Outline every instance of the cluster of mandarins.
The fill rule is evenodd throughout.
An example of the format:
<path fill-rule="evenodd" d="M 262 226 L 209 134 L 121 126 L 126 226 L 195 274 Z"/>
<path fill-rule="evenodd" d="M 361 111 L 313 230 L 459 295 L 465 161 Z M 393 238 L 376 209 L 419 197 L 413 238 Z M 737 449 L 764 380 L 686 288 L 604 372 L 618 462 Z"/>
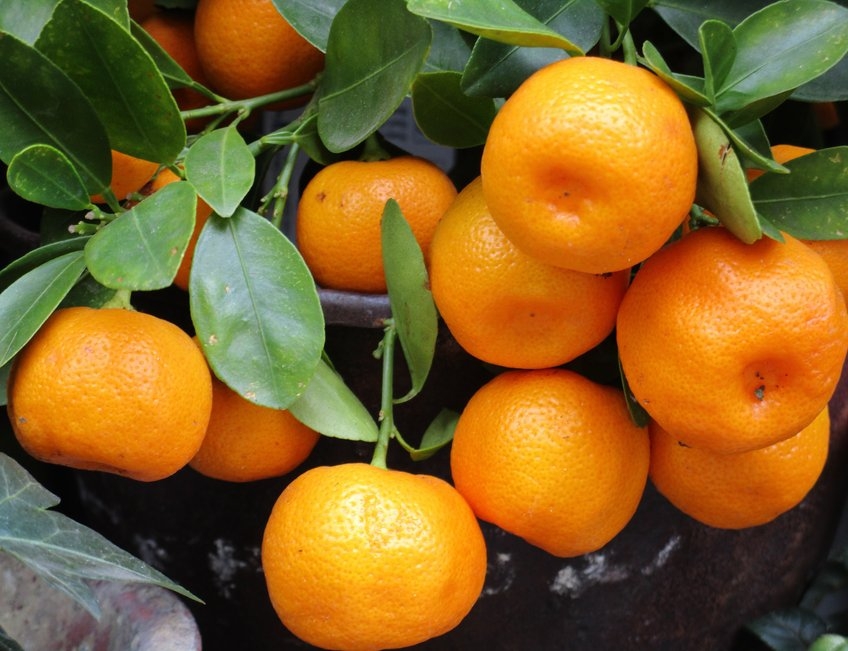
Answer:
<path fill-rule="evenodd" d="M 712 527 L 737 528 L 762 525 L 799 503 L 817 480 L 828 452 L 828 406 L 848 350 L 848 312 L 831 268 L 823 256 L 791 237 L 744 244 L 719 226 L 683 230 L 695 197 L 699 157 L 685 106 L 663 82 L 642 68 L 595 57 L 579 57 L 552 64 L 532 76 L 502 105 L 484 147 L 480 176 L 458 192 L 441 169 L 415 156 L 334 163 L 309 180 L 298 205 L 297 244 L 320 286 L 363 292 L 385 292 L 379 222 L 386 200 L 395 198 L 424 252 L 436 307 L 463 349 L 500 371 L 472 397 L 460 416 L 449 456 L 454 486 L 438 479 L 354 463 L 310 469 L 293 480 L 278 499 L 264 532 L 263 561 L 270 597 L 285 626 L 315 646 L 361 650 L 410 646 L 450 630 L 467 615 L 483 588 L 487 550 L 476 518 L 488 521 L 557 556 L 571 557 L 597 550 L 614 538 L 634 515 L 649 479 L 676 507 Z M 228 482 L 289 474 L 307 458 L 319 437 L 285 411 L 252 405 L 215 378 L 195 341 L 180 329 L 158 318 L 130 310 L 69 308 L 57 310 L 16 359 L 9 381 L 9 416 L 22 446 L 40 459 L 154 482 L 186 466 Z M 222 71 L 208 61 L 191 75 L 227 97 L 255 96 L 279 87 L 239 89 L 226 70 L 250 76 L 258 52 L 279 52 L 272 37 L 260 48 L 256 39 L 281 18 L 269 0 L 200 0 L 179 43 L 196 43 L 196 57 L 225 56 Z M 567 366 L 612 337 L 633 399 L 651 417 L 648 427 L 637 426 L 621 388 L 592 381 Z M 116 182 L 139 164 L 115 152 L 113 190 L 120 199 L 153 179 L 153 189 L 180 180 L 172 171 L 146 167 L 125 189 Z M 217 48 L 215 26 L 251 32 L 250 64 L 239 63 L 237 47 Z M 156 25 L 178 14 L 157 12 L 141 23 L 189 71 Z M 191 244 L 174 284 L 185 288 L 191 263 Z M 199 201 L 197 231 L 211 211 Z M 233 43 L 237 34 L 218 34 L 217 42 Z M 249 29 L 240 22 L 249 15 L 258 21 Z"/>

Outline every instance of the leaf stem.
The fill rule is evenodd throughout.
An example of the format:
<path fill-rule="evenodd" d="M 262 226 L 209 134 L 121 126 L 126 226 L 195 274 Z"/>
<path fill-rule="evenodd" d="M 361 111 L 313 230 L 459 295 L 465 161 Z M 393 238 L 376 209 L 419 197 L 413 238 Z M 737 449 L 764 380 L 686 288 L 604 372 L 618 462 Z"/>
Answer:
<path fill-rule="evenodd" d="M 378 354 L 382 361 L 382 372 L 381 405 L 379 417 L 379 433 L 371 461 L 371 465 L 385 469 L 387 468 L 387 454 L 389 442 L 394 432 L 393 403 L 393 389 L 394 379 L 393 375 L 395 343 L 397 334 L 396 327 L 393 319 L 386 319 L 385 323 L 384 336 L 379 349 Z"/>
<path fill-rule="evenodd" d="M 289 186 L 300 149 L 298 142 L 292 142 L 289 148 L 284 165 L 274 184 L 273 188 L 262 198 L 259 212 L 264 215 L 270 204 L 272 206 L 269 218 L 271 222 L 277 229 L 281 229 L 284 212 L 289 192 Z"/>
<path fill-rule="evenodd" d="M 135 309 L 131 301 L 132 291 L 125 289 L 118 289 L 112 297 L 108 301 L 104 302 L 101 308 L 113 308 L 131 310 Z"/>
<path fill-rule="evenodd" d="M 279 102 L 296 98 L 313 93 L 317 86 L 318 77 L 305 84 L 288 89 L 250 98 L 239 100 L 224 100 L 216 104 L 180 112 L 183 120 L 221 115 L 229 113 L 248 113 L 256 109 Z"/>

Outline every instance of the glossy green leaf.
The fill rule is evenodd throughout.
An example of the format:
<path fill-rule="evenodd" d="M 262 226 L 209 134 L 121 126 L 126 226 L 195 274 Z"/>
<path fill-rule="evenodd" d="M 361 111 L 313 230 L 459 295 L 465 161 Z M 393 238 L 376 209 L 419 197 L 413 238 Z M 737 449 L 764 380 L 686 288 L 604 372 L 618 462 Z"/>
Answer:
<path fill-rule="evenodd" d="M 89 237 L 76 237 L 43 245 L 17 258 L 0 271 L 0 293 L 25 274 L 53 259 L 75 251 L 82 251 Z"/>
<path fill-rule="evenodd" d="M 403 402 L 417 395 L 423 387 L 432 365 L 438 328 L 438 315 L 429 286 L 429 280 L 422 252 L 409 225 L 403 216 L 399 206 L 395 200 L 390 199 L 384 208 L 381 225 L 381 243 L 388 293 L 395 326 L 410 373 L 412 384 L 410 391 L 395 402 Z"/>
<path fill-rule="evenodd" d="M 91 102 L 107 130 L 111 148 L 143 159 L 163 163 L 171 163 L 183 149 L 186 137 L 185 128 L 176 103 L 165 81 L 152 58 L 130 32 L 106 14 L 81 0 L 61 0 L 36 42 L 36 47 L 61 68 L 82 90 Z M 63 97 L 63 109 L 68 101 Z"/>
<path fill-rule="evenodd" d="M 406 96 L 427 55 L 431 39 L 431 31 L 426 21 L 408 12 L 403 0 L 349 0 L 339 12 L 332 26 L 327 49 L 325 70 L 318 91 L 318 133 L 329 150 L 335 152 L 346 151 L 361 143 L 387 121 Z"/>
<path fill-rule="evenodd" d="M 100 10 L 125 29 L 130 30 L 130 18 L 127 0 L 84 0 L 84 1 Z"/>
<path fill-rule="evenodd" d="M 82 278 L 76 283 L 61 302 L 58 308 L 80 306 L 94 308 L 101 308 L 106 306 L 116 298 L 117 290 L 105 287 L 94 279 L 90 274 L 83 274 Z"/>
<path fill-rule="evenodd" d="M 193 322 L 207 358 L 216 375 L 241 396 L 257 404 L 275 408 L 287 408 L 304 392 L 319 362 L 324 342 L 324 320 L 313 278 L 293 243 L 269 222 L 253 212 L 241 208 L 230 218 L 225 219 L 213 214 L 201 233 L 195 251 L 189 285 L 190 306 Z"/>
<path fill-rule="evenodd" d="M 790 649 L 807 650 L 812 642 L 827 631 L 827 624 L 819 615 L 812 611 L 799 608 L 789 608 L 773 611 L 749 623 L 746 628 L 772 649 Z"/>
<path fill-rule="evenodd" d="M 195 141 L 185 157 L 186 178 L 193 184 L 199 194 L 213 209 L 219 216 L 228 217 L 232 215 L 253 185 L 255 173 L 255 160 L 241 135 L 235 126 L 214 130 Z"/>
<path fill-rule="evenodd" d="M 568 56 L 561 48 L 529 48 L 501 43 L 487 39 L 478 39 L 463 75 L 463 89 L 467 94 L 494 97 L 507 97 L 532 73 L 544 66 Z M 604 19 L 603 12 L 594 0 L 516 0 L 522 8 L 553 30 L 564 35 L 578 48 L 585 53 L 598 42 Z"/>
<path fill-rule="evenodd" d="M 757 211 L 782 231 L 803 239 L 848 239 L 848 145 L 821 150 L 792 160 L 784 164 L 789 171 L 789 175 L 769 173 L 763 174 L 750 184 L 750 193 Z"/>
<path fill-rule="evenodd" d="M 415 461 L 420 461 L 429 458 L 452 441 L 459 417 L 459 414 L 450 410 L 444 409 L 439 412 L 436 417 L 429 425 L 425 431 L 420 444 L 418 448 L 410 452 L 411 458 Z"/>
<path fill-rule="evenodd" d="M 741 240 L 750 244 L 762 236 L 762 228 L 750 197 L 746 176 L 739 159 L 730 140 L 722 127 L 701 109 L 691 109 L 690 114 L 698 150 L 699 171 L 696 198 L 696 202 L 711 212 L 729 230 Z"/>
<path fill-rule="evenodd" d="M 171 87 L 197 86 L 197 84 L 145 29 L 134 22 L 131 26 L 131 34 L 144 48 L 152 58 L 163 77 Z"/>
<path fill-rule="evenodd" d="M 452 26 L 438 21 L 430 21 L 432 35 L 431 48 L 423 67 L 425 72 L 452 71 L 462 72 L 465 68 L 472 50 L 459 30 Z"/>
<path fill-rule="evenodd" d="M 7 388 L 12 365 L 13 365 L 13 359 L 0 367 L 0 406 L 6 406 L 8 393 Z"/>
<path fill-rule="evenodd" d="M 734 27 L 751 14 L 770 4 L 774 0 L 711 0 L 707 2 L 696 2 L 692 0 L 658 0 L 650 6 L 673 30 L 691 46 L 697 50 L 699 46 L 699 30 L 702 23 L 707 20 L 712 19 L 720 20 Z"/>
<path fill-rule="evenodd" d="M 736 43 L 732 28 L 726 23 L 715 19 L 704 21 L 699 30 L 699 40 L 704 66 L 706 95 L 710 98 L 712 104 L 715 100 L 716 89 L 722 87 L 726 78 L 732 67 L 736 54 Z"/>
<path fill-rule="evenodd" d="M 10 187 L 20 196 L 32 202 L 50 207 L 74 210 L 82 210 L 87 208 L 91 202 L 83 182 L 72 163 L 61 151 L 49 145 L 34 144 L 19 152 L 12 158 L 7 171 L 7 179 Z"/>
<path fill-rule="evenodd" d="M 598 5 L 608 14 L 621 26 L 628 26 L 642 10 L 649 4 L 648 0 L 596 0 Z"/>
<path fill-rule="evenodd" d="M 3 126 L 3 135 L 0 139 L 0 160 L 8 164 L 17 153 L 33 144 L 48 144 L 60 150 L 74 163 L 88 190 L 92 195 L 108 185 L 111 175 L 111 161 L 108 137 L 91 103 L 81 90 L 54 64 L 32 47 L 8 34 L 0 34 L 0 111 L 0 122 Z"/>
<path fill-rule="evenodd" d="M 827 0 L 780 0 L 751 15 L 734 28 L 733 32 L 737 47 L 736 56 L 723 84 L 716 91 L 716 109 L 721 114 L 739 110 L 756 101 L 779 96 L 795 89 L 827 71 L 843 58 L 848 50 L 848 9 Z"/>
<path fill-rule="evenodd" d="M 0 550 L 12 555 L 53 586 L 73 598 L 95 616 L 99 614 L 100 608 L 95 595 L 87 581 L 92 580 L 124 581 L 157 585 L 173 591 L 185 597 L 199 601 L 194 595 L 145 563 L 119 548 L 98 533 L 51 509 L 59 503 L 59 499 L 37 482 L 28 472 L 9 456 L 0 453 Z"/>
<path fill-rule="evenodd" d="M 0 31 L 12 34 L 28 44 L 32 45 L 49 19 L 58 0 L 28 0 L 24 2 L 17 2 L 13 0 L 6 0 L 0 9 Z"/>
<path fill-rule="evenodd" d="M 640 61 L 664 81 L 685 101 L 696 106 L 709 106 L 712 101 L 704 94 L 703 79 L 697 78 L 688 78 L 673 73 L 657 48 L 649 41 L 645 41 L 642 46 L 642 56 Z"/>
<path fill-rule="evenodd" d="M 485 143 L 489 127 L 497 112 L 496 106 L 493 100 L 483 97 L 470 97 L 461 90 L 461 73 L 455 72 L 419 73 L 412 88 L 412 98 L 414 117 L 419 128 L 426 137 L 436 143 L 455 148 L 473 147 Z"/>
<path fill-rule="evenodd" d="M 326 52 L 332 21 L 346 0 L 272 0 L 278 10 L 295 29 L 307 40 L 320 50 Z"/>
<path fill-rule="evenodd" d="M 800 101 L 813 102 L 840 101 L 848 101 L 848 58 L 843 58 L 839 63 L 821 75 L 801 86 L 792 94 L 792 98 Z"/>
<path fill-rule="evenodd" d="M 128 210 L 100 230 L 90 239 L 85 248 L 86 265 L 94 278 L 104 286 L 112 289 L 139 290 L 161 289 L 171 284 L 184 254 L 195 224 L 196 194 L 189 183 L 175 182 L 165 186 Z"/>
<path fill-rule="evenodd" d="M 85 267 L 82 251 L 73 251 L 50 260 L 23 275 L 15 281 L 0 294 L 0 320 L 3 324 L 3 329 L 0 333 L 0 366 L 5 365 L 24 346 L 47 319 L 78 280 Z"/>
<path fill-rule="evenodd" d="M 363 404 L 334 369 L 321 359 L 303 394 L 290 405 L 289 410 L 297 419 L 326 436 L 353 441 L 375 442 L 378 437 L 378 428 L 374 419 Z"/>
<path fill-rule="evenodd" d="M 549 28 L 511 0 L 503 0 L 494 4 L 485 0 L 408 0 L 407 4 L 411 12 L 426 18 L 443 22 L 453 25 L 459 29 L 500 42 L 531 47 L 556 47 L 575 55 L 582 54 L 581 50 L 564 36 Z"/>

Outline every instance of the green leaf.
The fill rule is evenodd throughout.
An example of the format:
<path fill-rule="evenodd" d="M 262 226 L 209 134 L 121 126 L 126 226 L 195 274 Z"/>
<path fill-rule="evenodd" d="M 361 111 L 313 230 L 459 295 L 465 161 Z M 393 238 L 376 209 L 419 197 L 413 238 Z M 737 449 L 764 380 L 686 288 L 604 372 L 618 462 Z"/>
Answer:
<path fill-rule="evenodd" d="M 0 271 L 0 293 L 25 274 L 50 261 L 67 253 L 82 251 L 89 237 L 76 237 L 43 245 L 27 253 L 16 259 Z"/>
<path fill-rule="evenodd" d="M 771 648 L 783 651 L 807 651 L 810 644 L 818 637 L 826 632 L 826 625 L 819 615 L 811 611 L 799 608 L 792 608 L 774 611 L 748 624 L 747 628 Z"/>
<path fill-rule="evenodd" d="M 457 423 L 459 418 L 459 414 L 450 410 L 444 409 L 439 412 L 434 420 L 430 424 L 425 431 L 420 445 L 417 449 L 410 452 L 411 458 L 415 461 L 420 461 L 429 458 L 439 450 L 447 445 L 452 441 Z"/>
<path fill-rule="evenodd" d="M 12 34 L 28 44 L 32 45 L 49 19 L 58 0 L 28 0 L 24 2 L 14 2 L 10 1 L 4 2 L 0 14 L 0 31 Z"/>
<path fill-rule="evenodd" d="M 68 74 L 90 100 L 107 130 L 111 147 L 129 155 L 160 163 L 171 163 L 184 148 L 186 137 L 185 127 L 174 99 L 154 60 L 126 29 L 106 14 L 81 0 L 61 0 L 37 41 L 35 46 Z"/>
<path fill-rule="evenodd" d="M 736 26 L 751 14 L 769 4 L 771 0 L 711 0 L 707 2 L 694 2 L 690 0 L 659 0 L 651 5 L 652 9 L 682 38 L 691 46 L 697 50 L 699 46 L 699 28 L 704 21 L 711 19 L 721 20 L 732 27 Z"/>
<path fill-rule="evenodd" d="M 801 239 L 848 239 L 848 146 L 841 146 L 817 151 L 787 162 L 785 166 L 789 171 L 789 175 L 770 173 L 763 174 L 751 183 L 750 190 L 756 210 L 781 230 Z"/>
<path fill-rule="evenodd" d="M 471 57 L 464 71 L 462 87 L 467 94 L 494 97 L 508 97 L 531 74 L 544 66 L 568 56 L 561 48 L 529 48 L 505 44 L 483 38 L 478 40 L 472 51 Z M 604 14 L 594 0 L 519 0 L 518 5 L 553 30 L 564 35 L 582 51 L 588 51 L 598 42 L 604 19 Z"/>
<path fill-rule="evenodd" d="M 431 38 L 431 31 L 426 21 L 408 12 L 403 0 L 349 0 L 339 12 L 332 26 L 327 49 L 324 72 L 318 90 L 318 131 L 327 148 L 333 152 L 346 151 L 361 143 L 387 121 L 406 96 L 427 55 Z"/>
<path fill-rule="evenodd" d="M 820 76 L 798 88 L 793 94 L 792 98 L 801 101 L 811 102 L 844 101 L 848 100 L 848 58 L 843 58 L 839 63 Z"/>
<path fill-rule="evenodd" d="M 699 169 L 696 198 L 696 202 L 711 212 L 729 230 L 744 242 L 751 243 L 762 237 L 762 229 L 750 197 L 746 176 L 733 146 L 724 129 L 702 109 L 693 108 L 690 113 L 698 151 Z"/>
<path fill-rule="evenodd" d="M 347 0 L 272 0 L 277 9 L 299 34 L 321 51 L 326 52 L 332 21 Z"/>
<path fill-rule="evenodd" d="M 169 184 L 152 194 L 97 232 L 85 246 L 86 265 L 94 278 L 104 286 L 112 289 L 139 290 L 161 289 L 171 284 L 184 254 L 195 224 L 196 194 L 189 183 L 177 182 Z"/>
<path fill-rule="evenodd" d="M 438 328 L 438 316 L 429 287 L 429 280 L 422 252 L 409 225 L 403 216 L 396 200 L 389 199 L 384 208 L 381 225 L 381 244 L 389 298 L 396 329 L 410 373 L 412 385 L 407 395 L 394 401 L 405 402 L 419 393 L 423 387 L 432 365 Z"/>
<path fill-rule="evenodd" d="M 79 278 L 84 269 L 83 252 L 73 251 L 50 260 L 21 276 L 0 294 L 0 321 L 5 326 L 0 334 L 0 366 L 5 365 L 31 338 L 52 313 Z"/>
<path fill-rule="evenodd" d="M 325 436 L 354 441 L 375 442 L 378 437 L 378 429 L 376 423 L 363 404 L 331 366 L 321 359 L 303 394 L 290 405 L 289 411 L 299 420 Z"/>
<path fill-rule="evenodd" d="M 13 359 L 0 367 L 0 406 L 5 406 L 7 403 L 7 398 L 8 394 L 7 389 L 9 376 L 13 362 Z"/>
<path fill-rule="evenodd" d="M 706 20 L 699 28 L 699 39 L 704 66 L 705 78 L 705 90 L 712 103 L 715 101 L 716 89 L 721 87 L 732 67 L 736 54 L 736 43 L 732 28 L 724 22 L 717 20 Z"/>
<path fill-rule="evenodd" d="M 832 634 L 825 634 L 816 639 L 807 651 L 848 651 L 848 639 L 840 635 Z"/>
<path fill-rule="evenodd" d="M 640 11 L 648 5 L 648 0 L 596 0 L 598 5 L 615 20 L 618 25 L 623 26 L 628 26 L 633 21 Z"/>
<path fill-rule="evenodd" d="M 59 503 L 59 499 L 34 480 L 32 476 L 9 456 L 0 453 L 0 549 L 12 555 L 56 588 L 73 598 L 95 616 L 99 615 L 100 609 L 94 593 L 86 581 L 93 580 L 127 581 L 157 585 L 171 590 L 185 597 L 199 601 L 194 595 L 143 562 L 117 547 L 99 534 L 60 513 L 49 510 Z"/>
<path fill-rule="evenodd" d="M 91 202 L 83 181 L 72 163 L 60 150 L 45 144 L 34 144 L 20 151 L 12 158 L 7 171 L 7 179 L 10 187 L 20 196 L 32 202 L 55 208 L 63 208 L 71 210 L 82 210 L 87 208 Z"/>
<path fill-rule="evenodd" d="M 261 405 L 284 409 L 303 393 L 319 362 L 324 342 L 324 320 L 314 281 L 300 254 L 288 238 L 269 222 L 253 212 L 240 207 L 231 218 L 225 219 L 213 214 L 202 231 L 195 250 L 189 288 L 191 314 L 198 336 L 207 358 L 216 375 L 244 398 Z"/>
<path fill-rule="evenodd" d="M 459 30 L 452 26 L 433 20 L 430 24 L 432 35 L 431 48 L 423 67 L 425 72 L 454 71 L 460 72 L 464 70 L 467 64 L 471 50 Z"/>
<path fill-rule="evenodd" d="M 673 73 L 657 48 L 649 41 L 645 41 L 642 46 L 642 57 L 640 61 L 667 84 L 685 101 L 696 106 L 708 106 L 712 103 L 703 91 L 704 80 L 699 78 L 687 78 Z"/>
<path fill-rule="evenodd" d="M 481 97 L 470 97 L 461 90 L 461 73 L 456 72 L 419 73 L 412 88 L 412 100 L 414 117 L 419 128 L 426 137 L 435 143 L 454 148 L 462 148 L 482 145 L 485 141 L 492 121 L 498 111 L 493 100 Z"/>
<path fill-rule="evenodd" d="M 48 144 L 61 151 L 72 161 L 83 180 L 88 191 L 93 194 L 108 186 L 111 176 L 111 159 L 107 134 L 88 98 L 62 71 L 38 51 L 9 34 L 0 34 L 0 111 L 0 122 L 3 126 L 3 136 L 0 140 L 0 160 L 8 164 L 17 153 L 33 144 Z"/>
<path fill-rule="evenodd" d="M 255 173 L 255 161 L 247 145 L 235 126 L 214 130 L 195 141 L 185 157 L 186 178 L 196 188 L 197 192 L 213 209 L 219 216 L 228 217 L 234 213 L 253 185 Z"/>
<path fill-rule="evenodd" d="M 189 76 L 182 68 L 147 31 L 135 23 L 131 24 L 131 34 L 144 48 L 152 58 L 163 77 L 171 87 L 197 87 L 198 83 Z"/>
<path fill-rule="evenodd" d="M 502 0 L 496 4 L 482 0 L 408 0 L 407 4 L 411 12 L 426 18 L 451 24 L 459 29 L 500 42 L 523 46 L 560 48 L 573 55 L 579 55 L 583 52 L 565 37 L 549 28 L 511 0 Z"/>
<path fill-rule="evenodd" d="M 751 15 L 734 28 L 733 32 L 737 46 L 737 54 L 723 84 L 716 91 L 717 102 L 716 109 L 721 114 L 739 110 L 756 101 L 779 96 L 793 90 L 822 74 L 841 60 L 848 51 L 848 9 L 827 0 L 780 0 Z"/>

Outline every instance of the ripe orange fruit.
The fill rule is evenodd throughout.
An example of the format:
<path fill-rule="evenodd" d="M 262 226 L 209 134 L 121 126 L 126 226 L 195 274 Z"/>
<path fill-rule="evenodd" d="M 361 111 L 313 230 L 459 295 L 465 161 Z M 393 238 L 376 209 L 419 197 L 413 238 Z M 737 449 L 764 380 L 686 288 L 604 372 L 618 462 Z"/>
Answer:
<path fill-rule="evenodd" d="M 284 475 L 300 465 L 309 455 L 319 439 L 319 434 L 296 419 L 289 411 L 263 407 L 247 400 L 213 376 L 213 395 L 211 416 L 202 445 L 189 464 L 197 472 L 213 478 L 235 482 L 245 482 Z"/>
<path fill-rule="evenodd" d="M 466 351 L 486 362 L 512 368 L 540 368 L 562 365 L 596 346 L 613 331 L 618 307 L 627 286 L 629 275 L 627 271 L 601 275 L 588 274 L 548 265 L 519 251 L 496 225 L 486 206 L 479 177 L 463 189 L 438 224 L 430 248 L 430 284 L 437 307 L 453 336 Z"/>
<path fill-rule="evenodd" d="M 683 220 L 694 200 L 697 174 L 697 150 L 684 105 L 667 85 L 645 69 L 598 57 L 572 57 L 546 66 L 529 77 L 504 104 L 492 123 L 482 154 L 481 169 L 485 199 L 497 224 L 519 249 L 552 265 L 595 274 L 630 268 L 660 248 Z"/>
<path fill-rule="evenodd" d="M 621 390 L 598 384 L 564 368 L 537 370 L 510 370 L 493 378 L 473 395 L 460 415 L 449 457 L 454 483 L 479 518 L 492 523 L 559 557 L 572 557 L 596 551 L 613 539 L 631 519 L 642 497 L 647 480 L 649 464 L 649 441 L 646 429 L 637 427 L 631 419 Z"/>
<path fill-rule="evenodd" d="M 230 99 L 244 99 L 296 87 L 310 81 L 324 66 L 324 54 L 308 42 L 284 19 L 271 0 L 199 0 L 196 7 L 195 28 L 196 48 L 204 71 L 214 90 Z M 303 98 L 285 103 L 286 107 L 301 105 L 307 100 Z"/>
<path fill-rule="evenodd" d="M 446 174 L 435 164 L 416 156 L 398 156 L 387 160 L 365 161 L 340 161 L 324 167 L 306 184 L 298 205 L 296 228 L 297 245 L 318 284 L 327 288 L 374 293 L 386 292 L 386 285 L 382 258 L 381 221 L 385 204 L 390 198 L 395 199 L 426 256 L 438 221 L 457 195 L 457 190 Z"/>
<path fill-rule="evenodd" d="M 481 592 L 486 574 L 486 548 L 480 527 L 469 506 L 450 484 L 435 477 L 382 469 L 361 462 L 332 466 L 322 466 L 306 471 L 291 482 L 278 499 L 267 522 L 262 545 L 262 563 L 272 604 L 285 626 L 299 638 L 317 647 L 350 651 L 373 651 L 410 646 L 440 635 L 454 628 L 469 612 Z"/>
<path fill-rule="evenodd" d="M 171 57 L 192 79 L 204 86 L 209 85 L 202 68 L 197 52 L 194 35 L 194 12 L 179 10 L 157 11 L 139 24 Z M 204 107 L 211 101 L 201 93 L 190 88 L 180 87 L 171 90 L 179 107 L 183 111 Z M 201 129 L 207 121 L 206 119 L 194 119 L 187 122 L 186 126 L 191 132 Z"/>
<path fill-rule="evenodd" d="M 131 156 L 118 151 L 111 150 L 112 170 L 110 186 L 116 198 L 120 201 L 127 199 L 132 194 L 138 191 L 151 180 L 159 167 L 158 163 L 153 162 Z M 91 196 L 92 203 L 104 203 L 104 198 L 101 193 Z"/>
<path fill-rule="evenodd" d="M 848 311 L 829 270 L 821 257 L 787 234 L 783 243 L 767 238 L 746 245 L 723 228 L 701 228 L 661 250 L 642 265 L 620 305 L 617 322 L 617 342 L 622 368 L 635 398 L 660 425 L 688 445 L 720 453 L 742 452 L 770 445 L 795 434 L 808 425 L 827 404 L 838 382 L 848 346 Z"/>
<path fill-rule="evenodd" d="M 797 434 L 773 445 L 747 452 L 724 455 L 682 445 L 670 434 L 655 423 L 650 425 L 651 447 L 651 463 L 650 476 L 654 485 L 676 507 L 702 523 L 718 528 L 737 529 L 755 526 L 769 522 L 799 504 L 818 480 L 827 459 L 830 433 L 830 418 L 826 407 L 811 423 Z"/>
<path fill-rule="evenodd" d="M 8 411 L 16 438 L 27 452 L 41 460 L 77 468 L 112 472 L 145 482 L 165 478 L 185 466 L 200 447 L 211 411 L 212 391 L 209 369 L 200 348 L 177 326 L 151 315 L 130 310 L 76 307 L 56 310 L 15 359 L 9 380 Z"/>
<path fill-rule="evenodd" d="M 190 238 L 181 263 L 176 273 L 173 284 L 184 290 L 188 290 L 190 271 L 194 253 L 199 235 L 212 213 L 212 208 L 198 195 L 196 206 L 194 230 Z M 181 180 L 179 176 L 170 169 L 165 168 L 156 176 L 151 185 L 151 193 L 173 182 Z"/>

